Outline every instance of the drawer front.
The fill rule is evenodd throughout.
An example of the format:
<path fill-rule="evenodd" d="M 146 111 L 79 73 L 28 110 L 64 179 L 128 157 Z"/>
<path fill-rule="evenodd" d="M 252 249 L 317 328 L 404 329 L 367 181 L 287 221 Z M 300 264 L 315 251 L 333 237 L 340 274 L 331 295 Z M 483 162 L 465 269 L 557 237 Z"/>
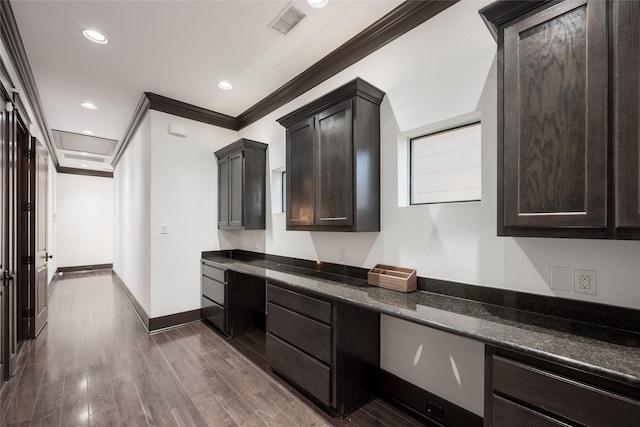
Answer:
<path fill-rule="evenodd" d="M 294 348 L 271 334 L 267 333 L 266 340 L 266 346 L 267 360 L 270 366 L 281 373 L 294 382 L 327 406 L 331 406 L 331 372 L 328 366 Z"/>
<path fill-rule="evenodd" d="M 640 402 L 617 394 L 563 377 L 543 370 L 497 356 L 493 356 L 493 387 L 494 391 L 514 398 L 576 422 L 594 427 L 623 425 L 630 419 L 640 419 Z"/>
<path fill-rule="evenodd" d="M 278 306 L 268 302 L 267 331 L 311 355 L 331 365 L 331 327 L 327 325 Z"/>
<path fill-rule="evenodd" d="M 202 263 L 202 274 L 210 278 L 218 281 L 223 283 L 227 283 L 226 275 L 226 271 L 206 264 Z"/>
<path fill-rule="evenodd" d="M 329 324 L 331 323 L 331 303 L 315 298 L 269 284 L 267 288 L 267 300 L 290 310 L 299 313 L 316 320 Z"/>
<path fill-rule="evenodd" d="M 511 427 L 515 426 L 538 427 L 571 427 L 567 424 L 538 413 L 529 409 L 494 395 L 493 400 L 493 427 Z"/>
<path fill-rule="evenodd" d="M 226 307 L 225 291 L 226 286 L 225 284 L 211 279 L 206 276 L 202 276 L 202 295 L 224 307 Z"/>
<path fill-rule="evenodd" d="M 226 310 L 221 306 L 212 301 L 205 297 L 201 297 L 201 308 L 202 318 L 206 320 L 224 332 L 226 329 Z"/>

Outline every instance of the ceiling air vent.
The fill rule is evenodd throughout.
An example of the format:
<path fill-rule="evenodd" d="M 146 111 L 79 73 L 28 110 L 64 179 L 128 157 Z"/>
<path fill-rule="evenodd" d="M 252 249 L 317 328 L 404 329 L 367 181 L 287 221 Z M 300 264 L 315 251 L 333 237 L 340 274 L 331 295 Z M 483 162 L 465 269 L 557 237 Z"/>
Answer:
<path fill-rule="evenodd" d="M 289 3 L 275 18 L 269 25 L 269 27 L 281 34 L 284 35 L 288 34 L 306 15 L 299 10 L 294 7 Z"/>

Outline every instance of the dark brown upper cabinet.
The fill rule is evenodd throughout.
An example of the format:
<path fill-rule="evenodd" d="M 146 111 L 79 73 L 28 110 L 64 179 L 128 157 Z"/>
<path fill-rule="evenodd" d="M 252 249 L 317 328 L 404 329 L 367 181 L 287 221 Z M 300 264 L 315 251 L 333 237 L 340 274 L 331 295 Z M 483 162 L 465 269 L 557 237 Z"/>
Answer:
<path fill-rule="evenodd" d="M 380 124 L 379 107 L 385 93 L 359 78 L 277 120 L 286 129 L 286 218 L 287 230 L 328 231 L 346 231 L 359 232 L 380 230 Z"/>
<path fill-rule="evenodd" d="M 616 29 L 613 40 L 614 57 L 613 61 L 614 109 L 617 113 L 613 119 L 616 183 L 615 223 L 619 232 L 623 230 L 637 231 L 636 238 L 640 238 L 640 169 L 640 73 L 640 1 L 616 1 L 614 5 L 612 15 L 613 28 Z"/>
<path fill-rule="evenodd" d="M 638 47 L 638 8 L 635 2 L 590 0 L 541 1 L 501 1 L 493 3 L 480 11 L 498 41 L 498 234 L 513 236 L 596 238 L 640 238 L 638 146 L 639 137 L 638 110 L 639 101 L 637 68 L 640 51 Z"/>
<path fill-rule="evenodd" d="M 218 228 L 230 230 L 248 230 L 265 229 L 266 195 L 265 185 L 266 181 L 266 154 L 267 144 L 245 139 L 241 139 L 215 152 L 218 162 Z"/>

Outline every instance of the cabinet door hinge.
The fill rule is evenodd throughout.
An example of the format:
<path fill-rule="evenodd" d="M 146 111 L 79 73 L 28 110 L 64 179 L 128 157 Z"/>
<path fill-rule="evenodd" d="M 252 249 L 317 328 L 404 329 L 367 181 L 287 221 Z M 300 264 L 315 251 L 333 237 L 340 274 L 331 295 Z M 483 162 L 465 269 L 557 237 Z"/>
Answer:
<path fill-rule="evenodd" d="M 34 150 L 26 149 L 25 148 L 22 152 L 23 157 L 26 159 L 33 159 L 35 158 L 35 154 Z"/>
<path fill-rule="evenodd" d="M 35 313 L 33 309 L 25 309 L 27 310 L 22 310 L 21 314 L 22 318 L 30 318 L 34 317 Z"/>
<path fill-rule="evenodd" d="M 22 259 L 22 264 L 25 265 L 29 265 L 34 264 L 35 260 L 35 257 L 33 256 L 24 256 Z"/>
<path fill-rule="evenodd" d="M 22 210 L 25 212 L 30 212 L 32 209 L 32 203 L 28 202 L 24 202 L 22 205 Z"/>

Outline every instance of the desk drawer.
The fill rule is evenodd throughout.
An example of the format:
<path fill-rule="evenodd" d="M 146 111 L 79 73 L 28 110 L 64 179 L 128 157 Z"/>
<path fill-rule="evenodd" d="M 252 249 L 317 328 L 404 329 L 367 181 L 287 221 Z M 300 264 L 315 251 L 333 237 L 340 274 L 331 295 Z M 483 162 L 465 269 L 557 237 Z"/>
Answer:
<path fill-rule="evenodd" d="M 202 295 L 224 307 L 226 307 L 226 299 L 225 294 L 226 288 L 226 284 L 213 280 L 206 276 L 202 276 L 201 280 L 202 286 Z"/>
<path fill-rule="evenodd" d="M 267 355 L 267 360 L 270 366 L 290 379 L 327 406 L 331 406 L 331 371 L 330 367 L 296 349 L 283 341 L 272 335 L 267 333 L 266 341 Z"/>
<path fill-rule="evenodd" d="M 201 299 L 201 310 L 202 318 L 206 320 L 224 332 L 226 329 L 226 310 L 221 306 L 203 296 Z"/>
<path fill-rule="evenodd" d="M 223 283 L 227 283 L 226 275 L 227 271 L 202 263 L 202 274 L 210 278 Z"/>
<path fill-rule="evenodd" d="M 301 315 L 271 303 L 268 302 L 267 331 L 311 355 L 329 364 L 331 363 L 331 327 L 325 324 Z"/>
<path fill-rule="evenodd" d="M 500 397 L 493 395 L 493 427 L 511 427 L 515 426 L 538 427 L 570 427 L 568 424 L 543 415 Z"/>
<path fill-rule="evenodd" d="M 331 323 L 331 303 L 315 298 L 269 284 L 267 287 L 267 297 L 268 301 L 290 310 L 319 321 L 329 324 Z"/>
<path fill-rule="evenodd" d="M 593 427 L 622 425 L 629 420 L 640 420 L 640 402 L 629 398 L 534 367 L 497 356 L 493 356 L 493 391 L 499 394 L 512 397 L 531 406 L 576 422 Z"/>

